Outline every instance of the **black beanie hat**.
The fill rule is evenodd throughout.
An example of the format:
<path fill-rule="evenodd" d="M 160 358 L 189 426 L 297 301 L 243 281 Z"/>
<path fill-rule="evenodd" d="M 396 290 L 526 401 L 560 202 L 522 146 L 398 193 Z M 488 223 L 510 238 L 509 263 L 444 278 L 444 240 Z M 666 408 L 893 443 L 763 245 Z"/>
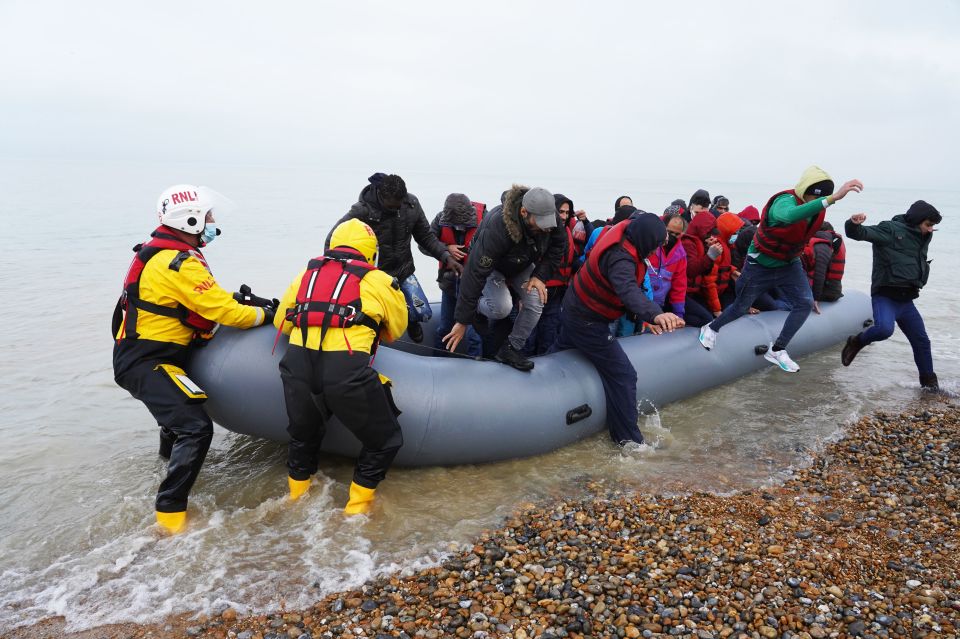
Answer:
<path fill-rule="evenodd" d="M 623 205 L 617 209 L 613 218 L 612 224 L 616 224 L 632 216 L 637 210 L 634 206 L 630 205 Z"/>
<path fill-rule="evenodd" d="M 806 189 L 803 195 L 813 195 L 817 197 L 823 197 L 831 195 L 834 191 L 834 184 L 832 180 L 822 180 L 811 185 Z"/>
<path fill-rule="evenodd" d="M 942 216 L 936 208 L 923 200 L 919 200 L 912 204 L 909 208 L 904 217 L 907 224 L 911 226 L 917 226 L 926 220 L 930 220 L 934 224 L 939 224 L 942 220 Z"/>
<path fill-rule="evenodd" d="M 699 189 L 690 197 L 690 204 L 691 206 L 695 204 L 701 205 L 707 207 L 711 206 L 711 200 L 708 191 L 703 189 Z"/>

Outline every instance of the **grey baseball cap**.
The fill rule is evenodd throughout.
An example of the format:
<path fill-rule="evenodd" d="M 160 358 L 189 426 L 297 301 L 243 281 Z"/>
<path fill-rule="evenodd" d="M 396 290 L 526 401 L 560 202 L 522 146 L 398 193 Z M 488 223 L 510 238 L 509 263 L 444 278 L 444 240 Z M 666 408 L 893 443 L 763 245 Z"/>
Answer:
<path fill-rule="evenodd" d="M 526 209 L 529 214 L 534 216 L 538 228 L 543 229 L 555 228 L 557 225 L 557 211 L 554 196 L 547 190 L 536 186 L 525 193 L 522 200 L 522 207 Z"/>

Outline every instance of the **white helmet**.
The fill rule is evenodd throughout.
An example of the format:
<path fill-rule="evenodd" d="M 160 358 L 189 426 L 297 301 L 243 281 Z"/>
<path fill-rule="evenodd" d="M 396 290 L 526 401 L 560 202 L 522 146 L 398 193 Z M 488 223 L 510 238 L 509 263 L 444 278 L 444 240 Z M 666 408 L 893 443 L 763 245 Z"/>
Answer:
<path fill-rule="evenodd" d="M 230 200 L 213 190 L 203 186 L 198 187 L 190 184 L 178 184 L 165 189 L 158 198 L 157 205 L 157 212 L 161 224 L 191 234 L 199 234 L 204 231 L 206 214 L 211 211 L 229 208 Z"/>

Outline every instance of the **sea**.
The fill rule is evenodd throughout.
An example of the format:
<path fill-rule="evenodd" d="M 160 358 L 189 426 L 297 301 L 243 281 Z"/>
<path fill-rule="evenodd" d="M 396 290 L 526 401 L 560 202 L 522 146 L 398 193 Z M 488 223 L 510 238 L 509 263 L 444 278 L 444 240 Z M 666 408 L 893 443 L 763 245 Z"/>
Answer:
<path fill-rule="evenodd" d="M 72 631 L 117 622 L 156 622 L 176 613 L 205 614 L 230 606 L 246 613 L 305 607 L 330 592 L 354 588 L 379 575 L 410 572 L 435 564 L 524 503 L 585 495 L 590 484 L 667 494 L 692 490 L 727 493 L 780 483 L 860 416 L 878 409 L 896 411 L 923 400 L 909 344 L 901 333 L 862 352 L 850 369 L 840 366 L 840 346 L 800 359 L 800 373 L 791 376 L 771 368 L 667 406 L 644 405 L 639 425 L 653 446 L 641 451 L 620 451 L 604 433 L 541 457 L 480 465 L 391 470 L 379 493 L 373 517 L 344 518 L 341 513 L 352 471 L 352 460 L 325 458 L 309 497 L 293 504 L 286 500 L 285 446 L 216 429 L 213 444 L 191 497 L 189 530 L 173 538 L 160 535 L 154 525 L 153 501 L 166 467 L 157 454 L 157 426 L 145 408 L 112 382 L 109 323 L 132 250 L 156 226 L 155 203 L 160 190 L 177 183 L 203 184 L 234 200 L 235 210 L 217 220 L 224 233 L 204 251 L 219 283 L 231 291 L 246 283 L 260 296 L 278 297 L 309 258 L 319 254 L 330 226 L 349 209 L 373 171 L 325 167 L 80 162 L 0 159 L 0 217 L 8 237 L 0 254 L 0 434 L 0 632 L 60 615 Z M 422 172 L 400 172 L 431 219 L 451 191 L 494 205 L 514 181 L 564 193 L 592 219 L 610 217 L 616 197 L 628 193 L 639 208 L 655 212 L 701 188 L 728 196 L 735 211 L 750 203 L 760 208 L 771 194 L 793 184 L 718 183 L 707 181 Z M 941 386 L 956 397 L 960 375 L 960 290 L 953 278 L 960 273 L 960 192 L 886 187 L 867 183 L 864 193 L 850 195 L 828 212 L 838 231 L 849 214 L 865 211 L 871 224 L 904 212 L 913 201 L 923 198 L 938 207 L 944 218 L 931 243 L 932 275 L 916 304 L 925 318 Z M 844 289 L 869 290 L 871 258 L 869 245 L 849 241 Z M 439 300 L 435 262 L 416 251 L 418 277 L 432 299 Z M 537 389 L 517 388 L 531 402 Z"/>

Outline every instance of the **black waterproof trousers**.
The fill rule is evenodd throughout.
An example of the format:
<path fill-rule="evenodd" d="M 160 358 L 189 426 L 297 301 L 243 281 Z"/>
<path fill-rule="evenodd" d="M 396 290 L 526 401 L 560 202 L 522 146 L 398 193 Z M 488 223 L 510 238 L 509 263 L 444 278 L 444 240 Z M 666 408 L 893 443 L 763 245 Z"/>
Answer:
<path fill-rule="evenodd" d="M 400 426 L 396 418 L 398 414 L 388 387 L 382 384 L 377 373 L 369 364 L 370 356 L 365 352 L 321 351 L 291 345 L 280 362 L 280 370 L 289 422 L 288 432 L 291 437 L 288 452 L 289 476 L 296 480 L 306 480 L 317 471 L 319 451 L 326 429 L 326 420 L 335 415 L 360 441 L 362 445 L 352 480 L 363 487 L 374 489 L 384 478 L 403 441 Z"/>
<path fill-rule="evenodd" d="M 160 426 L 160 454 L 169 458 L 167 474 L 159 486 L 155 509 L 160 512 L 179 512 L 186 511 L 189 493 L 198 476 L 214 434 L 212 422 L 202 407 L 202 400 L 192 396 L 176 383 L 169 372 L 162 365 L 182 366 L 186 357 L 186 348 L 147 340 L 122 340 L 114 349 L 114 363 L 115 381 L 135 398 L 143 402 Z"/>

